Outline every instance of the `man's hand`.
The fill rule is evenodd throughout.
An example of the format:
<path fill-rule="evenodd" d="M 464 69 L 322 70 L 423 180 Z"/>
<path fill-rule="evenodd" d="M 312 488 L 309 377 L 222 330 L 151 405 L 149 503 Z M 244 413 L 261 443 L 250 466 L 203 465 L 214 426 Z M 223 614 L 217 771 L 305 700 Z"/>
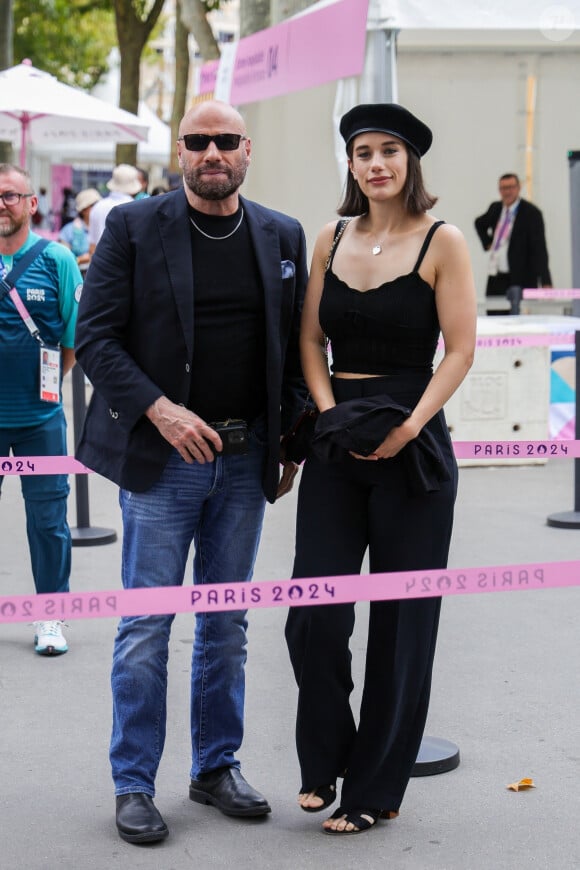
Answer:
<path fill-rule="evenodd" d="M 219 453 L 222 449 L 222 442 L 217 432 L 213 429 L 198 416 L 191 411 L 180 405 L 175 404 L 163 395 L 155 401 L 146 411 L 146 415 L 170 444 L 175 447 L 186 462 L 190 463 L 197 462 L 201 464 L 213 461 L 214 454 L 208 441 L 212 443 Z"/>
<path fill-rule="evenodd" d="M 290 461 L 281 460 L 283 468 L 281 478 L 278 487 L 276 497 L 277 499 L 290 492 L 293 486 L 294 479 L 298 471 L 299 467 L 298 465 Z"/>

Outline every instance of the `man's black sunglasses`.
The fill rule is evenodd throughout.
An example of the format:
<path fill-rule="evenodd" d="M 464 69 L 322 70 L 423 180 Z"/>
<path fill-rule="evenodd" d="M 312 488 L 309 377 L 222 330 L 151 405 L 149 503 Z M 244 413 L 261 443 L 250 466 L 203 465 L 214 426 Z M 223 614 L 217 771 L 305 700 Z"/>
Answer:
<path fill-rule="evenodd" d="M 246 139 L 247 137 L 240 134 L 222 133 L 213 135 L 193 133 L 179 137 L 178 141 L 183 141 L 186 149 L 191 151 L 200 152 L 206 150 L 209 146 L 213 141 L 219 151 L 233 151 L 237 149 L 241 141 Z"/>

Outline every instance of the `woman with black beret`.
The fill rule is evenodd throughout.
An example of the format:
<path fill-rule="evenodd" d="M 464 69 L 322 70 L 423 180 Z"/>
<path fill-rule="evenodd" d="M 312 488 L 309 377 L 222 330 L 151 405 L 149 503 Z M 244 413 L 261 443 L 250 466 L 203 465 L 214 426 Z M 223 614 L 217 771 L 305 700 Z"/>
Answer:
<path fill-rule="evenodd" d="M 317 238 L 303 313 L 301 339 L 303 370 L 312 396 L 320 412 L 313 444 L 303 468 L 299 493 L 294 578 L 358 575 L 368 548 L 371 573 L 445 568 L 447 562 L 457 484 L 457 468 L 442 408 L 466 376 L 473 359 L 476 325 L 476 295 L 467 245 L 460 230 L 427 214 L 437 200 L 424 189 L 420 160 L 432 144 L 431 130 L 408 110 L 397 104 L 358 105 L 343 116 L 340 126 L 349 159 L 345 195 L 338 212 L 345 220 L 326 224 Z M 337 798 L 337 778 L 343 777 L 339 807 L 323 824 L 324 832 L 337 835 L 368 831 L 379 819 L 396 817 L 417 756 L 426 720 L 440 607 L 439 597 L 371 602 L 364 683 L 358 722 L 349 703 L 353 686 L 349 640 L 354 627 L 354 604 L 290 608 L 285 634 L 299 690 L 296 735 L 302 781 L 298 802 L 305 812 L 321 812 Z M 433 359 L 441 335 L 445 346 L 442 360 L 433 373 Z M 332 375 L 325 354 L 326 335 L 331 343 Z"/>

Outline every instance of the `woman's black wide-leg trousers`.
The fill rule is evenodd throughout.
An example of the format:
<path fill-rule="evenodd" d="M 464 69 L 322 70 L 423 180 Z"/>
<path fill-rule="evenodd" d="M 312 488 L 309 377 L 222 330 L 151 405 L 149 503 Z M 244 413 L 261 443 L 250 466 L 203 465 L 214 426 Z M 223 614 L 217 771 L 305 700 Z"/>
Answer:
<path fill-rule="evenodd" d="M 296 736 L 303 788 L 310 790 L 344 776 L 340 805 L 347 809 L 370 807 L 398 811 L 418 753 L 427 715 L 441 598 L 371 602 L 364 685 L 358 722 L 351 708 L 350 697 L 353 688 L 349 642 L 354 627 L 355 605 L 343 604 L 290 608 L 286 628 L 286 638 L 299 691 Z M 303 468 L 298 501 L 296 551 L 293 576 L 298 578 L 359 574 L 368 547 L 371 573 L 444 568 L 447 562 L 457 481 L 456 468 L 442 414 L 430 423 L 449 461 L 450 480 L 442 483 L 440 490 L 419 495 L 409 494 L 401 457 L 377 462 L 348 459 L 329 466 L 310 456 Z M 353 390 L 353 381 L 347 381 L 347 389 Z"/>

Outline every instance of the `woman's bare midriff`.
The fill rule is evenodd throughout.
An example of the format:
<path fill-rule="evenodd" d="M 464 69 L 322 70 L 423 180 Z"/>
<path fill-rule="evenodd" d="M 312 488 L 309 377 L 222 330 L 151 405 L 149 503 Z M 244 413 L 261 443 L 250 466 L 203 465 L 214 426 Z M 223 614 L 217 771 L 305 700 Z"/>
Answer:
<path fill-rule="evenodd" d="M 382 375 L 376 374 L 370 374 L 366 373 L 364 374 L 356 373 L 352 373 L 334 372 L 332 376 L 336 378 L 347 379 L 361 379 L 383 377 Z"/>

